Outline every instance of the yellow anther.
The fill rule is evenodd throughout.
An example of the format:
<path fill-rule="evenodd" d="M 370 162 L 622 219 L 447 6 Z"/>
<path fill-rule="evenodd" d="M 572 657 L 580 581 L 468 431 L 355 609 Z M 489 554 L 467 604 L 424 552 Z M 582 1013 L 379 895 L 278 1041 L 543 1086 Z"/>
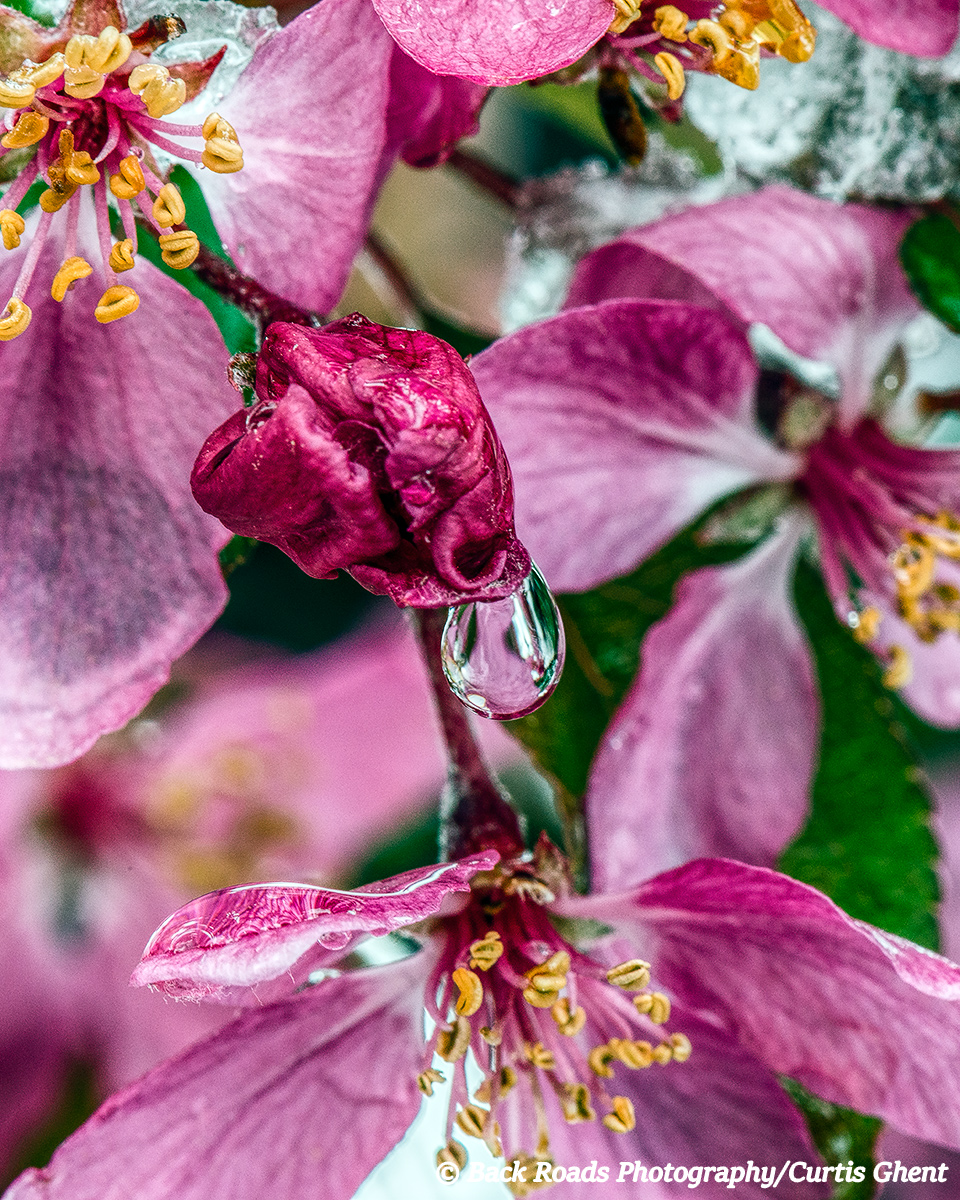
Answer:
<path fill-rule="evenodd" d="M 469 1017 L 477 1012 L 483 1001 L 483 987 L 479 978 L 474 972 L 464 968 L 458 968 L 452 972 L 452 980 L 461 993 L 455 1004 L 455 1010 L 459 1016 Z"/>
<path fill-rule="evenodd" d="M 68 65 L 64 72 L 64 90 L 67 95 L 79 99 L 89 99 L 99 94 L 105 83 L 105 76 L 91 67 L 84 65 L 75 68 Z"/>
<path fill-rule="evenodd" d="M 502 1098 L 517 1084 L 517 1074 L 510 1066 L 503 1066 L 499 1072 L 498 1085 L 498 1098 Z M 493 1089 L 491 1079 L 486 1077 L 474 1093 L 474 1098 L 481 1103 L 490 1104 Z"/>
<path fill-rule="evenodd" d="M 120 161 L 118 172 L 110 176 L 109 184 L 111 192 L 120 199 L 132 199 L 145 189 L 146 184 L 142 168 L 138 159 L 132 155 L 128 155 Z"/>
<path fill-rule="evenodd" d="M 120 31 L 115 26 L 107 26 L 101 32 L 97 38 L 90 38 L 90 42 L 85 44 L 82 59 L 83 63 L 102 74 L 107 74 L 114 66 L 108 66 L 121 41 Z M 125 61 L 129 54 L 129 50 L 126 55 L 121 61 Z"/>
<path fill-rule="evenodd" d="M 142 90 L 141 97 L 149 115 L 155 119 L 169 115 L 176 111 L 186 102 L 186 83 L 181 79 L 170 78 L 165 80 L 153 80 Z"/>
<path fill-rule="evenodd" d="M 654 63 L 666 81 L 669 100 L 678 100 L 682 95 L 685 88 L 685 76 L 683 67 L 678 58 L 669 52 L 664 51 L 657 53 L 654 57 Z"/>
<path fill-rule="evenodd" d="M 744 45 L 735 45 L 729 56 L 721 64 L 715 60 L 711 65 L 716 74 L 747 90 L 755 90 L 759 84 L 759 72 L 760 48 L 758 43 L 751 42 Z"/>
<path fill-rule="evenodd" d="M 739 10 L 726 9 L 717 16 L 718 23 L 735 39 L 739 41 L 745 41 L 749 39 L 755 25 L 754 21 L 745 13 Z"/>
<path fill-rule="evenodd" d="M 671 1008 L 669 998 L 661 992 L 653 992 L 636 996 L 633 1001 L 638 1012 L 648 1016 L 653 1023 L 659 1025 L 663 1024 L 669 1019 Z"/>
<path fill-rule="evenodd" d="M 163 186 L 152 206 L 153 217 L 159 226 L 166 228 L 181 223 L 185 219 L 186 213 L 185 205 L 179 192 L 175 185 L 168 183 Z"/>
<path fill-rule="evenodd" d="M 656 9 L 654 13 L 653 28 L 664 37 L 675 42 L 682 43 L 687 41 L 686 27 L 690 19 L 686 13 L 672 5 L 664 5 Z"/>
<path fill-rule="evenodd" d="M 467 1166 L 468 1155 L 464 1146 L 455 1140 L 451 1140 L 435 1155 L 438 1168 L 446 1164 L 453 1164 L 461 1171 Z"/>
<path fill-rule="evenodd" d="M 522 994 L 524 999 L 532 1006 L 538 1008 L 551 1008 L 559 997 L 559 989 L 547 991 L 540 991 L 536 986 L 530 985 L 523 990 Z"/>
<path fill-rule="evenodd" d="M 551 1007 L 551 1014 L 558 1027 L 560 1033 L 566 1036 L 574 1036 L 581 1031 L 586 1021 L 586 1012 L 582 1007 L 578 1007 L 571 1011 L 569 999 L 564 998 L 556 1000 Z"/>
<path fill-rule="evenodd" d="M 139 307 L 139 297 L 131 287 L 116 285 L 107 289 L 102 296 L 95 310 L 95 316 L 97 321 L 102 324 L 109 323 L 132 313 Z"/>
<path fill-rule="evenodd" d="M 77 190 L 76 185 L 71 184 L 58 188 L 48 188 L 39 196 L 39 204 L 42 210 L 49 213 L 54 213 L 60 210 L 69 200 Z"/>
<path fill-rule="evenodd" d="M 90 155 L 85 150 L 73 153 L 64 165 L 64 176 L 67 182 L 75 186 L 92 185 L 100 180 L 100 172 Z"/>
<path fill-rule="evenodd" d="M 35 144 L 43 138 L 49 129 L 49 121 L 47 117 L 30 110 L 21 114 L 13 128 L 0 139 L 0 145 L 7 149 L 21 148 Z"/>
<path fill-rule="evenodd" d="M 528 1043 L 524 1045 L 524 1055 L 533 1065 L 545 1070 L 553 1070 L 556 1064 L 554 1054 L 545 1048 L 540 1041 L 533 1044 Z"/>
<path fill-rule="evenodd" d="M 114 244 L 109 256 L 109 268 L 117 274 L 133 268 L 135 264 L 133 243 L 131 239 L 127 238 Z"/>
<path fill-rule="evenodd" d="M 688 1060 L 692 1052 L 692 1045 L 690 1039 L 682 1033 L 675 1033 L 671 1035 L 669 1040 L 672 1048 L 672 1056 L 675 1061 L 681 1063 Z"/>
<path fill-rule="evenodd" d="M 28 106 L 33 101 L 36 89 L 32 84 L 9 79 L 0 80 L 0 107 L 15 109 Z"/>
<path fill-rule="evenodd" d="M 464 1057 L 470 1044 L 472 1032 L 470 1022 L 466 1017 L 457 1015 L 453 1027 L 449 1030 L 438 1030 L 436 1045 L 437 1053 L 445 1060 L 449 1062 L 455 1062 Z"/>
<path fill-rule="evenodd" d="M 607 1044 L 594 1047 L 587 1056 L 588 1063 L 592 1071 L 597 1075 L 604 1078 L 609 1078 L 613 1077 L 613 1071 L 609 1064 L 613 1060 L 614 1056 Z"/>
<path fill-rule="evenodd" d="M 612 0 L 617 13 L 609 28 L 609 33 L 618 34 L 624 32 L 641 14 L 641 5 L 635 0 Z"/>
<path fill-rule="evenodd" d="M 730 56 L 733 48 L 732 40 L 729 33 L 716 21 L 709 19 L 699 19 L 689 36 L 691 41 L 698 45 L 711 50 L 713 57 L 712 65 L 715 69 L 721 67 Z"/>
<path fill-rule="evenodd" d="M 470 955 L 469 966 L 473 969 L 488 971 L 493 967 L 503 954 L 504 947 L 499 934 L 494 930 L 481 939 L 474 941 L 470 946 Z"/>
<path fill-rule="evenodd" d="M 612 1112 L 602 1119 L 603 1125 L 614 1133 L 625 1133 L 634 1129 L 636 1123 L 633 1105 L 628 1098 L 621 1096 L 615 1096 L 612 1100 Z"/>
<path fill-rule="evenodd" d="M 163 82 L 170 78 L 168 69 L 160 64 L 144 63 L 135 67 L 131 72 L 128 78 L 128 89 L 135 94 L 140 95 L 150 83 Z"/>
<path fill-rule="evenodd" d="M 54 277 L 51 288 L 51 295 L 58 302 L 62 302 L 75 282 L 90 275 L 92 271 L 92 266 L 79 256 L 72 256 L 64 261 Z"/>
<path fill-rule="evenodd" d="M 20 237 L 24 231 L 25 225 L 24 218 L 14 211 L 9 209 L 3 209 L 0 213 L 0 234 L 3 240 L 4 247 L 8 250 L 16 249 L 20 244 Z"/>
<path fill-rule="evenodd" d="M 934 550 L 918 537 L 914 536 L 898 549 L 892 557 L 892 567 L 899 597 L 910 599 L 917 598 L 927 592 L 933 582 L 936 570 L 936 556 Z"/>
<path fill-rule="evenodd" d="M 899 645 L 891 645 L 888 651 L 890 662 L 882 677 L 882 682 L 885 687 L 894 690 L 904 687 L 912 680 L 913 674 L 912 660 L 907 650 Z"/>
<path fill-rule="evenodd" d="M 216 111 L 212 111 L 204 120 L 202 127 L 202 135 L 205 140 L 214 136 L 218 133 L 221 123 L 225 126 L 229 124 Z M 230 126 L 231 131 L 234 127 Z"/>
<path fill-rule="evenodd" d="M 609 969 L 606 974 L 608 982 L 624 990 L 631 991 L 637 991 L 647 986 L 650 980 L 650 964 L 642 960 L 637 959 L 627 961 Z"/>
<path fill-rule="evenodd" d="M 82 66 L 85 61 L 86 51 L 96 45 L 96 39 L 89 34 L 79 34 L 71 36 L 64 49 L 65 66 L 69 68 L 76 69 Z"/>
<path fill-rule="evenodd" d="M 566 951 L 558 951 L 544 962 L 528 970 L 525 974 L 530 981 L 530 985 L 523 992 L 525 998 L 537 1007 L 551 1007 L 560 991 L 566 986 L 566 975 L 570 968 L 570 956 Z M 541 1004 L 540 1000 L 550 996 L 549 1002 Z"/>
<path fill-rule="evenodd" d="M 47 86 L 57 80 L 64 73 L 65 65 L 64 54 L 57 52 L 41 63 L 34 63 L 28 59 L 15 73 L 17 78 L 30 84 L 37 89 Z"/>
<path fill-rule="evenodd" d="M 649 1067 L 653 1061 L 653 1049 L 649 1042 L 641 1041 L 634 1041 L 614 1038 L 608 1043 L 608 1047 L 616 1059 L 631 1069 L 639 1069 Z"/>
<path fill-rule="evenodd" d="M 8 341 L 12 340 L 24 332 L 29 325 L 32 317 L 31 309 L 21 300 L 15 298 L 11 298 L 0 318 L 0 341 Z"/>
<path fill-rule="evenodd" d="M 881 613 L 877 608 L 870 606 L 853 615 L 851 619 L 854 623 L 852 629 L 854 639 L 861 644 L 867 644 L 877 636 L 881 622 Z"/>
<path fill-rule="evenodd" d="M 502 1041 L 502 1030 L 499 1028 L 492 1029 L 487 1026 L 482 1026 L 479 1031 L 480 1036 L 488 1045 L 495 1046 L 499 1046 Z"/>
<path fill-rule="evenodd" d="M 591 1121 L 595 1119 L 595 1113 L 590 1103 L 590 1094 L 588 1088 L 583 1084 L 567 1084 L 564 1089 L 565 1093 L 561 1100 L 565 1120 L 569 1123 L 578 1123 Z"/>
<path fill-rule="evenodd" d="M 792 0 L 770 0 L 770 18 L 759 23 L 754 32 L 754 38 L 789 61 L 797 63 L 809 60 L 815 48 L 816 34 L 815 28 Z"/>
<path fill-rule="evenodd" d="M 672 1045 L 668 1042 L 662 1042 L 655 1047 L 652 1052 L 653 1060 L 660 1065 L 664 1065 L 673 1059 L 673 1050 Z"/>
<path fill-rule="evenodd" d="M 222 174 L 235 173 L 243 168 L 243 152 L 238 140 L 218 136 L 207 140 L 201 156 L 202 163 L 213 172 Z"/>
<path fill-rule="evenodd" d="M 188 229 L 159 235 L 159 242 L 161 249 L 161 256 L 164 263 L 174 269 L 180 270 L 189 267 L 195 260 L 199 253 L 199 241 L 196 234 Z"/>
<path fill-rule="evenodd" d="M 470 1105 L 457 1112 L 456 1123 L 463 1133 L 471 1137 L 480 1138 L 484 1136 L 485 1126 L 489 1115 L 487 1111 L 475 1105 Z"/>
<path fill-rule="evenodd" d="M 445 1082 L 445 1078 L 442 1073 L 432 1068 L 430 1068 L 418 1075 L 417 1080 L 419 1090 L 429 1097 L 433 1095 L 433 1085 L 436 1083 L 441 1083 Z"/>

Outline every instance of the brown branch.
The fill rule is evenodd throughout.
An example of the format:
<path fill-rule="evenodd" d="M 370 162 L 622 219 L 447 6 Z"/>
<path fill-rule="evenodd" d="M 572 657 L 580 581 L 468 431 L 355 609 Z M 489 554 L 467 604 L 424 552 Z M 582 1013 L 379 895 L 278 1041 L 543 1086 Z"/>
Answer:
<path fill-rule="evenodd" d="M 511 209 L 516 209 L 519 205 L 519 201 L 521 185 L 519 181 L 509 176 L 470 152 L 458 148 L 453 150 L 446 160 L 446 164 L 468 179 L 485 192 Z"/>

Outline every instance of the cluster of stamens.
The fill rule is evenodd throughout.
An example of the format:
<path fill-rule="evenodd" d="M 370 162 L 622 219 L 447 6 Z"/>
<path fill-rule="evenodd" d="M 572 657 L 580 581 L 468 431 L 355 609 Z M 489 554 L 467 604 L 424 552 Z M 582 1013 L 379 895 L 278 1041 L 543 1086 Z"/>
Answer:
<path fill-rule="evenodd" d="M 904 531 L 902 544 L 890 555 L 890 567 L 895 587 L 899 614 L 922 642 L 932 643 L 945 632 L 960 633 L 960 586 L 938 579 L 940 560 L 960 560 L 960 520 L 951 513 L 942 512 L 933 517 L 920 517 L 916 528 Z M 883 676 L 883 684 L 892 689 L 902 688 L 912 680 L 913 666 L 909 651 L 903 646 L 895 644 L 887 648 L 888 665 Z M 872 605 L 850 615 L 850 622 L 855 640 L 868 645 L 879 635 L 882 613 Z"/>
<path fill-rule="evenodd" d="M 692 1044 L 683 1033 L 667 1033 L 663 1028 L 671 1015 L 668 996 L 650 989 L 650 965 L 638 959 L 606 969 L 562 940 L 542 908 L 542 899 L 500 892 L 486 897 L 453 921 L 445 952 L 427 992 L 427 1003 L 437 1027 L 429 1058 L 417 1081 L 427 1096 L 446 1076 L 433 1065 L 435 1055 L 451 1065 L 453 1077 L 446 1144 L 438 1155 L 438 1165 L 449 1161 L 462 1170 L 468 1158 L 461 1136 L 483 1140 L 494 1157 L 507 1156 L 525 1169 L 508 1185 L 517 1196 L 551 1182 L 549 1117 L 575 1123 L 598 1120 L 613 1133 L 627 1133 L 636 1126 L 632 1101 L 608 1084 L 621 1070 L 639 1070 L 688 1059 Z M 497 1108 L 515 1087 L 525 1090 L 523 1109 L 529 1124 L 527 1145 L 505 1144 Z M 464 1060 L 469 1050 L 485 1077 L 470 1096 Z M 510 1139 L 521 1137 L 512 1121 Z"/>
<path fill-rule="evenodd" d="M 814 50 L 816 30 L 792 0 L 723 0 L 708 18 L 692 19 L 685 11 L 669 3 L 655 9 L 651 32 L 645 32 L 643 23 L 635 27 L 641 31 L 635 34 L 630 27 L 644 19 L 642 0 L 613 0 L 617 14 L 608 32 L 617 36 L 616 47 L 627 55 L 633 66 L 649 77 L 658 78 L 634 51 L 653 53 L 653 66 L 667 87 L 669 100 L 678 100 L 684 90 L 686 68 L 716 74 L 745 89 L 758 87 L 761 51 L 797 63 L 809 60 Z"/>
<path fill-rule="evenodd" d="M 131 36 L 110 25 L 97 35 L 76 34 L 40 64 L 28 60 L 0 83 L 0 106 L 15 111 L 0 144 L 6 152 L 37 149 L 5 194 L 0 215 L 0 236 L 7 251 L 19 247 L 26 222 L 17 210 L 38 178 L 48 185 L 39 197 L 39 224 L 10 299 L 0 319 L 0 340 L 9 341 L 25 331 L 33 314 L 24 301 L 54 214 L 66 209 L 66 253 L 50 287 L 53 298 L 60 303 L 77 282 L 92 274 L 92 265 L 76 253 L 81 199 L 85 188 L 93 192 L 97 232 L 107 286 L 94 309 L 97 322 L 108 323 L 136 311 L 140 300 L 134 288 L 119 283 L 118 275 L 135 267 L 136 203 L 143 220 L 157 232 L 163 261 L 174 270 L 188 268 L 200 252 L 197 235 L 184 225 L 186 209 L 178 188 L 163 179 L 150 145 L 224 175 L 242 169 L 243 154 L 233 127 L 217 113 L 210 114 L 201 126 L 171 125 L 161 119 L 177 111 L 187 100 L 187 86 L 164 66 L 146 61 L 150 45 L 139 46 Z M 169 135 L 203 139 L 204 149 L 198 152 L 169 141 Z M 124 236 L 114 241 L 111 228 L 111 208 L 116 212 Z M 182 31 L 182 24 L 168 18 L 171 35 Z"/>

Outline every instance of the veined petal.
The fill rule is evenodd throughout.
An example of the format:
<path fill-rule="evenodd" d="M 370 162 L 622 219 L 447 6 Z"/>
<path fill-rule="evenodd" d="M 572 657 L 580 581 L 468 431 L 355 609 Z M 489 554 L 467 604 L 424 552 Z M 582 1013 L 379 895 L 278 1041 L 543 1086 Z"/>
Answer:
<path fill-rule="evenodd" d="M 806 522 L 795 512 L 773 536 L 737 563 L 695 571 L 681 583 L 672 611 L 652 628 L 643 643 L 640 674 L 602 742 L 591 776 L 587 805 L 592 855 L 592 877 L 600 890 L 620 889 L 694 857 L 726 855 L 769 866 L 800 829 L 806 817 L 818 735 L 818 704 L 809 648 L 791 603 L 794 557 Z"/>
<path fill-rule="evenodd" d="M 423 964 L 418 957 L 405 963 L 328 980 L 287 1001 L 247 1013 L 213 1037 L 170 1060 L 109 1101 L 57 1151 L 47 1169 L 26 1171 L 7 1193 L 7 1200 L 104 1200 L 134 1196 L 142 1200 L 259 1200 L 273 1194 L 288 1200 L 314 1200 L 318 1196 L 350 1196 L 381 1157 L 399 1140 L 420 1106 L 416 1076 L 423 1053 Z"/>
<path fill-rule="evenodd" d="M 140 709 L 166 679 L 171 661 L 190 647 L 220 612 L 227 595 L 215 553 L 228 534 L 197 507 L 189 492 L 189 470 L 206 433 L 230 411 L 236 399 L 225 378 L 226 350 L 205 307 L 148 263 L 140 260 L 131 279 L 142 299 L 142 311 L 102 326 L 92 312 L 105 283 L 98 269 L 59 305 L 40 281 L 50 281 L 61 262 L 55 238 L 49 238 L 28 297 L 34 316 L 27 331 L 3 348 L 0 377 L 6 402 L 0 489 L 4 557 L 0 593 L 4 615 L 0 635 L 0 767 L 55 766 L 78 756 L 101 734 L 121 726 Z M 25 251 L 9 253 L 0 269 L 0 289 L 9 295 Z"/>
<path fill-rule="evenodd" d="M 934 57 L 947 54 L 956 39 L 958 26 L 958 11 L 956 0 L 884 0 L 883 4 L 872 3 L 868 0 L 823 0 L 823 6 L 847 24 L 864 40 L 903 53 L 923 57 Z"/>
<path fill-rule="evenodd" d="M 896 645 L 907 652 L 911 667 L 911 679 L 899 691 L 904 701 L 926 721 L 941 728 L 957 728 L 960 724 L 960 635 L 951 631 L 945 632 L 931 642 L 922 640 L 908 623 L 894 610 L 892 600 L 876 604 L 882 615 L 877 641 L 870 646 L 875 650 L 886 650 Z"/>
<path fill-rule="evenodd" d="M 447 4 L 426 9 L 415 0 L 374 0 L 376 9 L 391 35 L 410 56 L 436 74 L 457 76 L 470 81 L 491 85 L 509 85 L 536 77 L 570 64 L 599 40 L 611 24 L 617 11 L 608 0 L 483 0 L 448 0 Z"/>
<path fill-rule="evenodd" d="M 687 1004 L 719 1014 L 734 1035 L 773 1070 L 794 1078 L 828 1100 L 883 1117 L 903 1132 L 960 1148 L 960 968 L 944 958 L 852 918 L 816 890 L 773 871 L 717 859 L 696 861 L 650 880 L 631 894 L 576 900 L 576 914 L 644 928 L 659 980 Z"/>
<path fill-rule="evenodd" d="M 554 590 L 582 591 L 633 568 L 717 498 L 757 480 L 790 478 L 798 468 L 794 457 L 775 448 L 754 426 L 751 407 L 757 369 L 745 338 L 723 317 L 692 305 L 659 302 L 616 301 L 564 313 L 498 341 L 471 363 L 483 399 L 495 422 L 514 472 L 518 531 Z"/>
<path fill-rule="evenodd" d="M 179 997 L 236 1000 L 225 988 L 252 987 L 286 975 L 285 988 L 291 991 L 310 971 L 340 959 L 358 935 L 380 935 L 403 928 L 436 913 L 449 893 L 467 891 L 473 875 L 498 861 L 497 852 L 489 851 L 459 861 L 415 870 L 350 892 L 291 884 L 255 884 L 215 891 L 179 909 L 154 933 L 132 978 L 136 985 L 151 984 Z M 308 971 L 291 972 L 295 964 L 318 943 L 328 952 L 323 960 L 311 957 Z"/>
<path fill-rule="evenodd" d="M 851 204 L 841 205 L 781 186 L 770 186 L 758 192 L 692 208 L 637 229 L 585 257 L 575 273 L 567 305 L 577 306 L 619 296 L 679 297 L 693 282 L 695 299 L 705 287 L 746 325 L 763 322 L 795 353 L 827 362 L 836 367 L 842 382 L 841 417 L 848 426 L 862 415 L 870 398 L 873 381 L 906 325 L 919 311 L 897 259 L 898 244 L 911 218 L 906 213 Z"/>
<path fill-rule="evenodd" d="M 327 312 L 340 297 L 352 260 L 365 234 L 381 164 L 393 44 L 367 0 L 328 0 L 309 9 L 260 46 L 236 86 L 219 106 L 219 112 L 233 124 L 244 152 L 244 169 L 234 174 L 203 173 L 203 188 L 222 238 L 239 268 L 291 301 L 318 312 Z"/>

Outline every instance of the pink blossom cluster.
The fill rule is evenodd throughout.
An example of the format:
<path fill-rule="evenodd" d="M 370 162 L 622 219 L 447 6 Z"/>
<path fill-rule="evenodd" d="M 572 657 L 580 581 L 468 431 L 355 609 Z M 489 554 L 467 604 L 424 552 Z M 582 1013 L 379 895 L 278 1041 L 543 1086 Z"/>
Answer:
<path fill-rule="evenodd" d="M 645 1195 L 668 1200 L 696 1187 L 716 1200 L 734 1185 L 702 1163 L 747 1164 L 735 1186 L 759 1200 L 779 1163 L 812 1163 L 808 1176 L 779 1175 L 777 1196 L 828 1200 L 846 1168 L 809 1111 L 851 1110 L 886 1124 L 877 1153 L 905 1165 L 885 1193 L 960 1165 L 960 965 L 841 909 L 828 895 L 776 869 L 808 821 L 825 731 L 816 664 L 793 593 L 799 565 L 817 571 L 841 629 L 873 655 L 866 665 L 910 715 L 942 730 L 960 728 L 960 452 L 947 442 L 959 392 L 930 394 L 908 352 L 923 309 L 899 256 L 919 212 L 731 181 L 722 199 L 672 210 L 579 256 L 559 312 L 496 339 L 471 359 L 429 330 L 444 328 L 371 224 L 393 168 L 451 165 L 500 199 L 516 202 L 518 186 L 463 148 L 493 87 L 598 81 L 602 113 L 613 140 L 641 159 L 648 124 L 680 124 L 687 74 L 701 72 L 762 93 L 762 58 L 800 69 L 815 51 L 815 25 L 793 0 L 694 0 L 685 7 L 637 0 L 320 0 L 282 25 L 216 0 L 169 13 L 107 0 L 72 0 L 55 25 L 0 7 L 1 377 L 6 380 L 5 548 L 0 559 L 0 1079 L 0 1153 L 12 1200 L 353 1200 L 409 1148 L 420 1113 L 431 1119 L 438 1189 L 473 1162 L 495 1161 L 517 1197 L 546 1181 L 586 1200 L 625 1162 L 675 1163 L 685 1178 L 650 1177 Z M 592 595 L 628 575 L 694 525 L 702 538 L 740 545 L 730 562 L 689 571 L 641 643 L 639 668 L 590 755 L 582 797 L 555 776 L 536 709 L 555 688 L 566 641 L 551 593 Z M 270 543 L 317 581 L 341 572 L 408 612 L 419 650 L 387 605 L 359 633 L 300 658 L 216 639 L 184 659 L 221 613 L 229 592 L 219 554 L 233 538 Z M 946 55 L 958 34 L 954 0 L 832 0 L 828 7 L 867 42 L 914 56 Z M 79 1067 L 103 1102 L 42 1164 L 17 1172 Z M 959 954 L 955 777 L 937 778 L 945 952 Z M 367 255 L 422 328 L 393 328 L 352 310 L 351 269 Z M 532 837 L 496 769 L 554 795 L 551 831 Z M 407 861 L 409 822 L 437 806 L 441 848 Z M 607 671 L 574 625 L 565 637 L 577 669 L 606 697 Z M 221 331 L 226 308 L 248 317 L 254 348 L 229 356 Z M 595 714 L 568 702 L 563 750 L 576 757 Z M 489 717 L 533 713 L 520 731 L 534 761 L 494 723 L 471 724 L 467 708 Z M 387 877 L 350 886 L 359 863 L 387 845 Z M 176 52 L 193 19 L 210 39 L 202 58 Z M 528 689 L 497 711 L 498 675 Z M 414 1194 L 397 1166 L 389 1194 Z"/>

